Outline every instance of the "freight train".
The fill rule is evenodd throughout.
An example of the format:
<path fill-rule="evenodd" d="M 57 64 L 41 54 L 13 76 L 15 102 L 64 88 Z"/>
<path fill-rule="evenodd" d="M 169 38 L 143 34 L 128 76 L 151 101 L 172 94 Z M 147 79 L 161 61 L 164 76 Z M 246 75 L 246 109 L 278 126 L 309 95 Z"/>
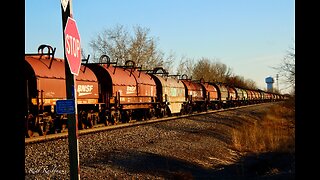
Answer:
<path fill-rule="evenodd" d="M 99 63 L 89 63 L 88 60 L 82 62 L 79 73 L 75 78 L 75 91 L 77 103 L 78 124 L 80 129 L 91 127 L 96 124 L 106 124 L 125 123 L 131 121 L 147 120 L 153 118 L 158 118 L 177 115 L 187 114 L 204 111 L 260 103 L 284 100 L 285 96 L 277 93 L 269 92 L 258 89 L 246 89 L 238 87 L 234 87 L 224 83 L 210 82 L 206 82 L 202 79 L 198 80 L 189 79 L 187 75 L 170 75 L 163 67 L 158 67 L 151 70 L 144 70 L 136 65 L 133 61 L 127 60 L 124 65 L 119 65 L 115 62 L 111 61 L 107 55 L 101 55 Z M 54 57 L 55 49 L 47 45 L 40 45 L 37 53 L 31 54 L 25 54 L 25 70 L 28 113 L 32 115 L 35 120 L 33 128 L 41 126 L 41 131 L 44 131 L 46 125 L 42 124 L 48 119 L 52 119 L 67 127 L 66 115 L 61 115 L 56 113 L 56 104 L 57 100 L 66 100 L 66 92 L 65 64 L 64 59 Z M 57 133 L 52 130 L 51 133 Z M 47 129 L 46 133 L 50 133 Z"/>

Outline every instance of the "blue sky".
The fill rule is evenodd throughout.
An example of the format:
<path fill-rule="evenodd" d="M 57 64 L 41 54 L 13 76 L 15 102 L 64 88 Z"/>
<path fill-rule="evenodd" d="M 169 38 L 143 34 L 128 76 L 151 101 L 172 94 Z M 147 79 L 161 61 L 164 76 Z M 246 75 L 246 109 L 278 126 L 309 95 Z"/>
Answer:
<path fill-rule="evenodd" d="M 286 54 L 288 49 L 294 47 L 295 39 L 295 0 L 289 0 L 94 0 L 90 1 L 84 0 L 72 0 L 73 16 L 76 21 L 81 39 L 81 46 L 86 53 L 90 52 L 89 42 L 105 29 L 113 28 L 117 25 L 124 25 L 129 31 L 136 25 L 150 29 L 150 36 L 157 38 L 158 48 L 168 55 L 173 51 L 178 62 L 182 56 L 196 60 L 203 57 L 214 59 L 218 59 L 232 69 L 233 73 L 256 82 L 257 86 L 262 89 L 266 88 L 265 78 L 269 76 L 276 77 L 277 71 L 272 68 L 279 65 Z M 63 58 L 61 3 L 61 0 L 25 0 L 25 53 L 35 53 L 40 44 L 48 44 L 56 48 L 56 57 Z M 280 76 L 279 81 L 279 88 L 283 90 L 284 86 Z"/>

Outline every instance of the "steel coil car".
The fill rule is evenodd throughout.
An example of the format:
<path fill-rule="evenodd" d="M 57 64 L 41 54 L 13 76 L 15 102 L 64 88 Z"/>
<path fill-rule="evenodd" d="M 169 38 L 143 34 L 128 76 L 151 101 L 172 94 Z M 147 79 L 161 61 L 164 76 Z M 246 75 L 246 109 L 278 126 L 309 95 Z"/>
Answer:
<path fill-rule="evenodd" d="M 35 56 L 26 56 L 25 58 L 27 77 L 27 94 L 29 105 L 29 110 L 34 109 L 35 106 L 40 108 L 38 110 L 45 111 L 53 111 L 57 100 L 66 99 L 66 89 L 64 63 L 63 59 Z M 76 86 L 78 105 L 83 106 L 87 105 L 91 108 L 98 104 L 98 82 L 96 76 L 91 70 L 81 71 L 85 68 L 82 65 L 78 76 L 76 76 Z"/>
<path fill-rule="evenodd" d="M 154 80 L 156 84 L 157 88 L 156 87 L 157 93 L 156 104 L 157 104 L 155 109 L 156 113 L 156 117 L 170 116 L 173 114 L 178 114 L 182 113 L 182 108 L 183 110 L 186 103 L 186 98 L 185 96 L 186 90 L 181 80 L 179 80 L 177 76 L 169 76 L 167 72 L 162 68 L 157 67 L 150 71 L 147 71 Z"/>
<path fill-rule="evenodd" d="M 236 98 L 237 102 L 237 106 L 245 105 L 247 101 L 248 96 L 246 91 L 244 89 L 237 87 L 235 87 L 235 89 L 237 93 L 237 100 Z"/>
<path fill-rule="evenodd" d="M 220 99 L 219 88 L 213 83 L 205 82 L 203 78 L 199 80 L 199 82 L 203 87 L 205 92 L 203 93 L 205 96 L 206 100 L 206 104 L 209 110 L 210 109 L 219 109 L 220 107 Z"/>
<path fill-rule="evenodd" d="M 186 76 L 185 74 L 181 76 L 181 80 L 186 89 L 185 94 L 185 96 L 187 103 L 184 107 L 183 112 L 186 113 L 191 113 L 194 111 L 195 111 L 199 112 L 207 110 L 206 101 L 206 93 L 205 89 L 199 82 L 193 81 Z"/>
<path fill-rule="evenodd" d="M 107 61 L 104 63 L 87 63 L 83 65 L 87 67 L 93 71 L 97 75 L 101 92 L 100 97 L 100 101 L 103 105 L 100 110 L 107 111 L 108 113 L 108 118 L 114 119 L 114 121 L 128 122 L 132 119 L 147 119 L 151 117 L 154 111 L 155 103 L 157 96 L 156 84 L 149 74 L 138 70 L 135 66 L 134 61 L 126 61 L 124 66 L 112 65 L 117 63 L 115 62 L 110 62 L 110 59 L 106 56 L 101 56 L 101 58 L 107 58 Z"/>

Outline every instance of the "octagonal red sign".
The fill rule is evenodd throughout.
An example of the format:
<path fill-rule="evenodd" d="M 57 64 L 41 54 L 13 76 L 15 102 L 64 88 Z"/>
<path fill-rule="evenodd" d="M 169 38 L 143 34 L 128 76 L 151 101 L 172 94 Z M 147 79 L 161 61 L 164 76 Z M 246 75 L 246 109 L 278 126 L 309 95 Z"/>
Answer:
<path fill-rule="evenodd" d="M 75 20 L 69 17 L 68 18 L 64 31 L 65 39 L 65 54 L 68 61 L 69 67 L 72 74 L 77 75 L 79 74 L 79 72 L 81 64 L 81 54 L 80 37 L 76 24 Z"/>

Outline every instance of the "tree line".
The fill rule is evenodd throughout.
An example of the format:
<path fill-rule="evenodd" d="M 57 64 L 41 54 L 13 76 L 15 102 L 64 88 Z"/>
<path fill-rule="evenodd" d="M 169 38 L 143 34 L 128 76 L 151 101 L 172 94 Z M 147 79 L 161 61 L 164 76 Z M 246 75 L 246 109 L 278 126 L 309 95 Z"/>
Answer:
<path fill-rule="evenodd" d="M 131 60 L 138 66 L 145 70 L 149 70 L 158 67 L 162 67 L 171 74 L 185 75 L 194 80 L 198 80 L 202 78 L 207 82 L 218 82 L 230 84 L 237 87 L 253 89 L 257 89 L 257 85 L 253 80 L 244 78 L 243 76 L 235 75 L 232 71 L 232 69 L 225 64 L 221 62 L 216 58 L 211 58 L 203 57 L 196 60 L 182 56 L 176 69 L 173 69 L 173 64 L 177 59 L 173 52 L 170 52 L 167 56 L 157 45 L 157 38 L 150 36 L 150 29 L 139 26 L 134 26 L 131 34 L 126 27 L 122 25 L 117 25 L 113 28 L 107 29 L 104 30 L 89 42 L 92 51 L 90 54 L 93 62 L 101 62 L 100 55 L 108 55 L 112 61 L 116 61 L 118 65 L 124 65 L 126 60 Z M 284 63 L 275 68 L 287 78 L 290 86 L 294 85 L 294 48 L 293 51 L 288 52 L 288 56 L 284 58 Z M 82 49 L 82 54 L 85 58 L 85 53 Z"/>

